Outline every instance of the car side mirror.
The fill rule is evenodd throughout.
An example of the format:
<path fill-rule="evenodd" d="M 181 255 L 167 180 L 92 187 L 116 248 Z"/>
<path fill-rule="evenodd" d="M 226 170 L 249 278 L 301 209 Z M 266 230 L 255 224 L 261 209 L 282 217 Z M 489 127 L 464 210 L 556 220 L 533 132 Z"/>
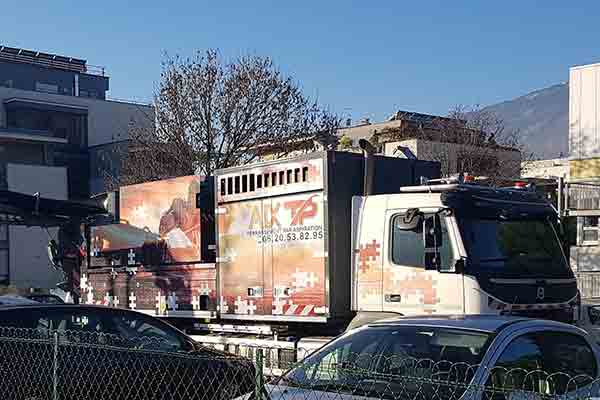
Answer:
<path fill-rule="evenodd" d="M 588 313 L 589 319 L 591 324 L 595 325 L 599 323 L 600 321 L 600 306 L 593 306 L 588 308 Z"/>

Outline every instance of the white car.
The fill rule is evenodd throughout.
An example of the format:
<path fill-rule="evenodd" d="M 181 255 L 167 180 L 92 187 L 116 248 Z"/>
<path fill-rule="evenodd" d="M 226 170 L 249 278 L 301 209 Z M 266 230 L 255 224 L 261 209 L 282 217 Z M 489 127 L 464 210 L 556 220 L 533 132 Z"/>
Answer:
<path fill-rule="evenodd" d="M 571 325 L 547 320 L 537 320 L 515 317 L 485 316 L 457 316 L 448 317 L 401 318 L 377 322 L 347 332 L 307 358 L 274 383 L 265 387 L 265 392 L 271 400 L 386 399 L 487 399 L 491 400 L 531 398 L 588 398 L 600 396 L 600 351 L 592 337 L 582 330 Z"/>

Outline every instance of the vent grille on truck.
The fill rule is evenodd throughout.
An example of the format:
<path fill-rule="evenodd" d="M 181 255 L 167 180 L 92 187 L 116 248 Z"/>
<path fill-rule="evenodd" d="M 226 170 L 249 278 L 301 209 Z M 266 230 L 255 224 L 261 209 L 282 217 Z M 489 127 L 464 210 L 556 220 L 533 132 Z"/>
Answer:
<path fill-rule="evenodd" d="M 244 193 L 249 193 L 271 187 L 299 183 L 304 183 L 308 181 L 309 177 L 309 167 L 305 166 L 301 168 L 293 168 L 267 172 L 261 174 L 249 173 L 226 177 L 220 179 L 220 192 L 222 196 Z"/>

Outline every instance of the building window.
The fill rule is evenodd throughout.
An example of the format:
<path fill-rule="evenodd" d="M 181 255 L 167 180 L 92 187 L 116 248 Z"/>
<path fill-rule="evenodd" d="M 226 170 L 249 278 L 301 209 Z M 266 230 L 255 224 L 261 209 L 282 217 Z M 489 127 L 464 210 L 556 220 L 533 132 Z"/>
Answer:
<path fill-rule="evenodd" d="M 581 243 L 584 245 L 597 245 L 599 242 L 599 216 L 586 216 L 582 218 Z"/>
<path fill-rule="evenodd" d="M 99 98 L 99 94 L 97 91 L 89 89 L 81 89 L 80 87 L 79 94 L 80 97 Z"/>
<path fill-rule="evenodd" d="M 87 115 L 82 115 L 51 111 L 27 109 L 6 110 L 6 119 L 8 128 L 12 128 L 36 130 L 51 132 L 55 138 L 56 137 L 67 139 L 70 145 L 83 148 L 87 146 Z"/>
<path fill-rule="evenodd" d="M 5 284 L 7 284 L 8 278 L 9 280 L 9 250 L 7 249 L 0 249 L 0 283 Z"/>
<path fill-rule="evenodd" d="M 58 94 L 59 90 L 59 89 L 58 85 L 39 82 L 36 82 L 36 86 L 35 84 L 36 91 L 53 94 Z"/>

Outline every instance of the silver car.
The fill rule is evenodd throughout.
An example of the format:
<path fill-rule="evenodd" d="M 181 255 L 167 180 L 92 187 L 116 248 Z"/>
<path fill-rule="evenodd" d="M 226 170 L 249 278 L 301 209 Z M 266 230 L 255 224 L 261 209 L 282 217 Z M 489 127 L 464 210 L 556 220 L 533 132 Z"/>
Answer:
<path fill-rule="evenodd" d="M 595 341 L 584 331 L 574 326 L 547 320 L 537 320 L 514 317 L 484 316 L 451 316 L 445 317 L 401 318 L 373 323 L 345 333 L 310 356 L 273 384 L 266 387 L 266 392 L 272 400 L 302 400 L 371 398 L 384 399 L 487 399 L 492 400 L 530 398 L 590 398 L 600 396 L 599 370 L 600 353 Z"/>

